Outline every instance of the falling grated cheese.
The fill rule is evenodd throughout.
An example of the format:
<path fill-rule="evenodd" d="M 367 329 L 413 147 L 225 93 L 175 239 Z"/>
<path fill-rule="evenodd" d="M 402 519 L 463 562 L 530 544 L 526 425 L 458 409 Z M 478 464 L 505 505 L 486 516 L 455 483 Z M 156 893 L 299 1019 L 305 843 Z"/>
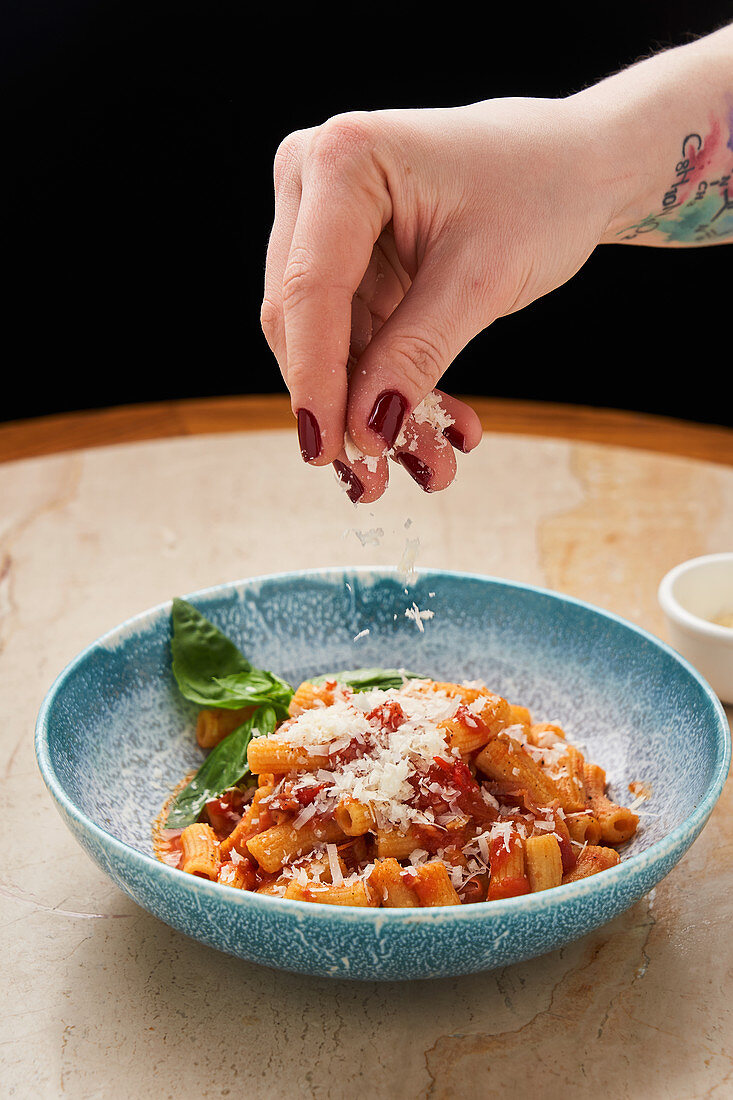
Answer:
<path fill-rule="evenodd" d="M 344 538 L 353 533 L 357 538 L 361 542 L 362 546 L 373 545 L 378 545 L 384 536 L 384 529 L 380 527 L 363 530 L 348 528 L 344 533 Z"/>
<path fill-rule="evenodd" d="M 424 628 L 423 621 L 434 618 L 434 612 L 428 609 L 420 610 L 414 601 L 412 607 L 405 609 L 405 617 L 414 620 L 420 632 L 424 633 Z"/>
<path fill-rule="evenodd" d="M 413 582 L 417 574 L 415 565 L 421 539 L 417 538 L 412 539 L 408 538 L 405 541 L 405 546 L 398 567 L 398 575 L 403 583 L 407 588 Z"/>

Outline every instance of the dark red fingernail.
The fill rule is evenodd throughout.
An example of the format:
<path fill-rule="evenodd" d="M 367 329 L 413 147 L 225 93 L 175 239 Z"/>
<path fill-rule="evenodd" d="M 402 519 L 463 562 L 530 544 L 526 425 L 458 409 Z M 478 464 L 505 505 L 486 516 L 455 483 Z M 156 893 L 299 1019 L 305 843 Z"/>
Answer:
<path fill-rule="evenodd" d="M 454 425 L 448 425 L 443 431 L 443 435 L 453 447 L 463 453 L 467 453 L 465 439 L 463 433 L 456 429 Z"/>
<path fill-rule="evenodd" d="M 396 391 L 389 390 L 381 393 L 376 400 L 367 423 L 368 427 L 383 438 L 388 448 L 392 447 L 399 433 L 408 407 L 406 399 Z"/>
<path fill-rule="evenodd" d="M 321 434 L 317 421 L 309 410 L 302 408 L 297 411 L 297 425 L 299 442 L 302 458 L 307 462 L 313 461 L 320 455 L 322 448 Z"/>
<path fill-rule="evenodd" d="M 333 466 L 340 480 L 344 486 L 349 499 L 354 503 L 358 502 L 364 492 L 364 486 L 353 470 L 340 461 L 335 459 Z"/>
<path fill-rule="evenodd" d="M 431 492 L 429 485 L 434 473 L 433 469 L 415 455 L 407 452 L 402 452 L 394 456 L 397 462 L 398 461 L 425 492 Z"/>

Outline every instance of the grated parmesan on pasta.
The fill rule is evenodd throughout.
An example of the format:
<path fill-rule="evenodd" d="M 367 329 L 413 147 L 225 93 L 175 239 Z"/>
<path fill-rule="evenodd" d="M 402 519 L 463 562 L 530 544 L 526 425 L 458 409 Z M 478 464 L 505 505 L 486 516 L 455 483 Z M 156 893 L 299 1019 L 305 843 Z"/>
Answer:
<path fill-rule="evenodd" d="M 639 822 L 633 811 L 641 797 L 628 808 L 617 806 L 604 795 L 605 773 L 595 765 L 584 765 L 589 785 L 578 810 L 577 793 L 565 794 L 566 760 L 571 748 L 559 726 L 532 725 L 525 707 L 513 707 L 479 681 L 442 684 L 428 679 L 406 678 L 400 687 L 357 692 L 345 684 L 324 680 L 320 694 L 313 684 L 302 684 L 294 711 L 270 736 L 250 741 L 248 758 L 261 760 L 259 787 L 247 797 L 235 788 L 211 808 L 209 819 L 183 829 L 180 868 L 235 886 L 296 900 L 365 905 L 433 905 L 502 899 L 559 885 L 612 866 L 619 860 L 604 815 L 626 823 L 627 840 Z M 240 816 L 233 812 L 232 792 L 240 797 Z M 427 614 L 413 605 L 419 623 Z M 597 827 L 590 840 L 585 831 L 595 822 Z M 170 851 L 159 856 L 176 866 Z"/>

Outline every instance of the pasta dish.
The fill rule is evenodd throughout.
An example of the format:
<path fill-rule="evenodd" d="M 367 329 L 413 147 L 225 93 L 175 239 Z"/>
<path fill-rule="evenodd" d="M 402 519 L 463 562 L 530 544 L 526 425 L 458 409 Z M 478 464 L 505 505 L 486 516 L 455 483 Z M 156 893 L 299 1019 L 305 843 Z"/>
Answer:
<path fill-rule="evenodd" d="M 198 715 L 198 742 L 214 754 L 242 728 L 249 732 L 239 767 L 246 773 L 220 791 L 206 790 L 205 776 L 189 783 L 183 794 L 196 804 L 167 805 L 154 827 L 155 855 L 183 871 L 232 888 L 306 902 L 371 907 L 439 906 L 489 902 L 553 888 L 606 870 L 620 862 L 617 847 L 632 838 L 640 820 L 633 811 L 608 799 L 604 769 L 586 759 L 558 724 L 535 721 L 527 708 L 511 703 L 479 682 L 451 684 L 392 670 L 389 679 L 371 678 L 382 686 L 335 677 L 303 682 L 269 717 L 264 731 L 254 725 L 253 707 L 204 707 Z"/>

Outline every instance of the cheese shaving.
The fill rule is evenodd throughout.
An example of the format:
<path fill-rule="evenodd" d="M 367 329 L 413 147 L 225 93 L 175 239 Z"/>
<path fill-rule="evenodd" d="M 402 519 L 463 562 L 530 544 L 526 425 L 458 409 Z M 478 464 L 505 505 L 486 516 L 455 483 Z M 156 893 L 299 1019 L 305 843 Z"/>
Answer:
<path fill-rule="evenodd" d="M 340 886 L 344 884 L 344 879 L 339 860 L 336 845 L 330 842 L 326 847 L 331 874 L 332 884 L 335 886 Z"/>
<path fill-rule="evenodd" d="M 428 609 L 420 610 L 414 601 L 412 607 L 405 609 L 405 617 L 414 620 L 420 632 L 424 633 L 424 620 L 428 620 L 433 618 L 434 612 Z"/>

